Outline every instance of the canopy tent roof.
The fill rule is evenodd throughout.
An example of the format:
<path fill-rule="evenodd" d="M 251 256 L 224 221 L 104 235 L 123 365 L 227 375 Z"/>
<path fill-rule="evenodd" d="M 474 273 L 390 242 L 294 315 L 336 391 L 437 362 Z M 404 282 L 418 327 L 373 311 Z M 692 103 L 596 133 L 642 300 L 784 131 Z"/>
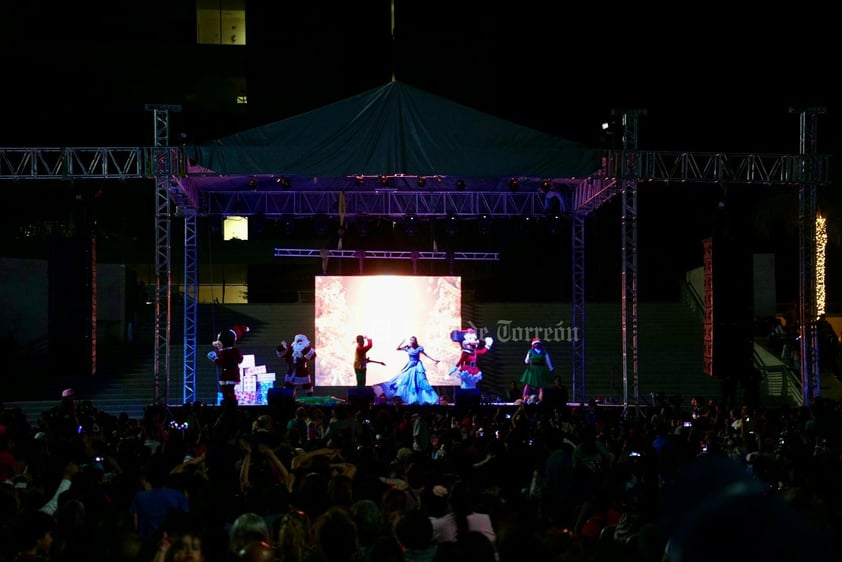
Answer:
<path fill-rule="evenodd" d="M 482 190 L 502 189 L 513 178 L 573 182 L 589 175 L 599 168 L 601 151 L 501 119 L 432 94 L 398 81 L 394 81 L 305 113 L 205 143 L 184 147 L 190 162 L 185 189 L 201 191 L 245 188 L 244 176 L 252 180 L 251 189 L 258 182 L 274 183 L 282 177 L 291 182 L 284 187 L 311 190 L 334 190 L 359 185 L 358 178 L 395 178 L 416 177 L 435 178 L 442 189 L 449 189 L 457 179 L 483 181 Z"/>

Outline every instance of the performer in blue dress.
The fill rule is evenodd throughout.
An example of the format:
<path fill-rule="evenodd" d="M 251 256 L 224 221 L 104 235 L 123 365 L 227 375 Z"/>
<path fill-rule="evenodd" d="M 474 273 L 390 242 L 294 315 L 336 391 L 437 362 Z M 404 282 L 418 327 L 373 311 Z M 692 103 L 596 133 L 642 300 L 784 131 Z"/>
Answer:
<path fill-rule="evenodd" d="M 434 405 L 439 403 L 439 396 L 428 381 L 424 365 L 420 359 L 422 354 L 437 364 L 439 360 L 431 358 L 424 350 L 423 346 L 419 345 L 416 336 L 411 336 L 408 344 L 405 339 L 400 342 L 396 349 L 406 351 L 408 355 L 408 361 L 397 375 L 389 380 L 372 386 L 379 399 L 382 395 L 386 400 L 390 400 L 397 396 L 407 405 L 418 404 L 430 404 Z"/>

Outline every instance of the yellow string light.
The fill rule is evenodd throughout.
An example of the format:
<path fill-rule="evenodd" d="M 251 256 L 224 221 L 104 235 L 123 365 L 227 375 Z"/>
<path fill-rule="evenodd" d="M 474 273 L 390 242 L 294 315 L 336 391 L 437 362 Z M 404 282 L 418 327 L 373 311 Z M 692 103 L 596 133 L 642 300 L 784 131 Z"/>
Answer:
<path fill-rule="evenodd" d="M 825 278 L 826 268 L 825 259 L 826 255 L 827 235 L 827 230 L 826 219 L 821 214 L 817 214 L 815 225 L 816 238 L 815 251 L 816 252 L 815 259 L 816 310 L 817 318 L 825 314 L 826 304 Z"/>

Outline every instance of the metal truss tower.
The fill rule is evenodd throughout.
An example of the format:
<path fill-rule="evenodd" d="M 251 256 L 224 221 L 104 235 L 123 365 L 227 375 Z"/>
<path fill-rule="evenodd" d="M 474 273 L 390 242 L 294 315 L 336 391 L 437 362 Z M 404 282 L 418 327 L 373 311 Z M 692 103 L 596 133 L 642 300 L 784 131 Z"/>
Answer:
<path fill-rule="evenodd" d="M 573 291 L 571 324 L 578 329 L 579 339 L 572 342 L 572 388 L 571 396 L 574 402 L 581 403 L 586 402 L 585 359 L 585 340 L 587 336 L 585 307 L 586 303 L 585 294 L 585 213 L 574 213 L 571 218 L 572 240 L 572 285 Z"/>
<path fill-rule="evenodd" d="M 627 411 L 629 406 L 629 375 L 632 379 L 633 399 L 637 415 L 639 415 L 638 325 L 637 276 L 638 268 L 638 233 L 637 220 L 638 198 L 638 172 L 639 168 L 637 151 L 638 141 L 638 116 L 646 113 L 641 110 L 630 110 L 623 113 L 622 118 L 623 134 L 622 138 L 623 150 L 621 154 L 622 159 L 621 194 L 621 224 L 623 245 L 621 251 L 622 268 L 621 272 L 622 288 L 621 297 L 623 380 L 623 404 Z"/>
<path fill-rule="evenodd" d="M 580 183 L 574 192 L 573 210 L 571 214 L 572 242 L 572 325 L 578 328 L 579 338 L 572 342 L 572 389 L 571 396 L 574 402 L 581 403 L 586 401 L 586 386 L 585 347 L 587 332 L 585 328 L 586 316 L 585 312 L 586 304 L 585 281 L 586 266 L 585 261 L 585 219 L 603 204 L 618 194 L 619 184 L 616 177 L 608 175 L 609 163 L 614 156 L 609 152 L 604 158 L 601 173 Z"/>
<path fill-rule="evenodd" d="M 198 266 L 197 243 L 197 210 L 187 206 L 184 211 L 184 283 L 183 306 L 184 321 L 183 332 L 183 345 L 184 355 L 182 404 L 190 404 L 196 401 L 197 348 L 198 296 Z"/>
<path fill-rule="evenodd" d="M 818 115 L 826 111 L 822 108 L 811 108 L 790 111 L 799 113 L 800 133 L 799 143 L 801 159 L 801 164 L 798 185 L 799 239 L 799 302 L 800 364 L 803 400 L 804 405 L 810 404 L 814 398 L 820 394 L 821 383 L 820 379 L 821 371 L 819 352 L 817 324 L 818 318 L 816 296 L 816 219 L 817 215 L 816 198 L 817 123 Z"/>
<path fill-rule="evenodd" d="M 154 175 L 156 190 L 156 261 L 155 330 L 156 334 L 153 401 L 157 404 L 162 402 L 169 405 L 172 399 L 171 355 L 173 298 L 174 287 L 172 279 L 172 225 L 176 214 L 184 218 L 184 243 L 183 344 L 183 369 L 182 404 L 194 403 L 196 398 L 196 386 L 197 350 L 196 341 L 198 292 L 197 221 L 198 209 L 174 179 L 184 168 L 181 150 L 169 147 L 169 113 L 181 111 L 181 107 L 176 105 L 147 105 L 147 110 L 153 111 L 155 124 Z M 160 392 L 163 379 L 164 391 Z"/>
<path fill-rule="evenodd" d="M 154 358 L 153 404 L 169 403 L 170 377 L 171 307 L 172 272 L 171 255 L 171 218 L 173 205 L 169 188 L 172 177 L 176 169 L 172 160 L 173 153 L 169 145 L 169 115 L 174 106 L 146 105 L 146 110 L 152 112 L 154 117 L 154 142 L 152 166 L 150 170 L 155 182 L 155 238 L 156 248 L 154 265 L 156 276 L 154 312 L 155 341 Z"/>

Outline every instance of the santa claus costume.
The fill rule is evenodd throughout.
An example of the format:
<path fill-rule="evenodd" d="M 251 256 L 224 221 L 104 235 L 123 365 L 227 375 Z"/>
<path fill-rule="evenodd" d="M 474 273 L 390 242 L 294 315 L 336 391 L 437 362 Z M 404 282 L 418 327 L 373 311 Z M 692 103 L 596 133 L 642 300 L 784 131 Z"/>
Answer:
<path fill-rule="evenodd" d="M 222 404 L 237 405 L 237 399 L 234 387 L 241 381 L 241 374 L 240 365 L 243 360 L 243 353 L 237 342 L 249 331 L 249 327 L 244 325 L 236 325 L 222 331 L 218 334 L 216 339 L 212 344 L 214 348 L 207 356 L 218 368 L 218 383 L 220 392 L 222 396 Z"/>
<path fill-rule="evenodd" d="M 297 394 L 299 390 L 305 392 L 307 396 L 313 396 L 313 382 L 310 370 L 310 362 L 316 358 L 316 351 L 308 337 L 303 334 L 297 334 L 291 346 L 284 340 L 276 347 L 276 356 L 286 362 L 287 370 L 284 380 L 284 387 L 293 390 Z"/>

